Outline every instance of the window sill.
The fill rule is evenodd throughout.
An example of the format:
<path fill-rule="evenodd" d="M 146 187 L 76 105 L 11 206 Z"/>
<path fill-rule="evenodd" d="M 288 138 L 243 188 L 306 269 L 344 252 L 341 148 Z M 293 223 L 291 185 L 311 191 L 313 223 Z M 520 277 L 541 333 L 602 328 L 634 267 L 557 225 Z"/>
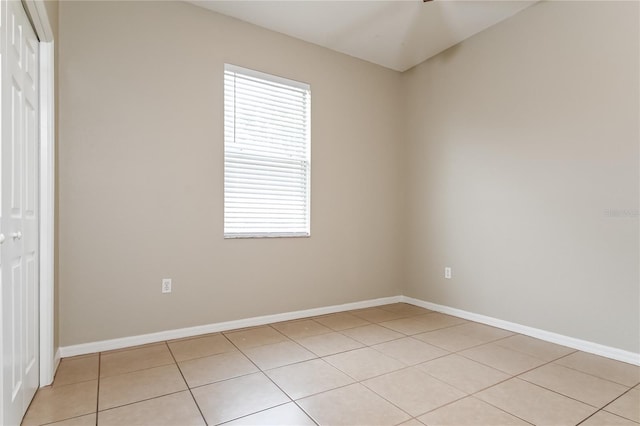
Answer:
<path fill-rule="evenodd" d="M 310 238 L 310 232 L 303 232 L 301 233 L 232 233 L 224 234 L 224 239 L 251 239 L 276 238 Z"/>

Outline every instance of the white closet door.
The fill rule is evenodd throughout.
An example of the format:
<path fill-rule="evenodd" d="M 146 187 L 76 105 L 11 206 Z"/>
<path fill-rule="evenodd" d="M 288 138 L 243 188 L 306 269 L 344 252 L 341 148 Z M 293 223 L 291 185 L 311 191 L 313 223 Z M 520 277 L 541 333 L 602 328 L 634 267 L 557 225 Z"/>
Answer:
<path fill-rule="evenodd" d="M 2 67 L 2 144 L 0 154 L 0 241 L 1 296 L 2 346 L 2 425 L 19 424 L 38 387 L 39 382 L 38 281 L 38 110 L 38 42 L 20 1 L 1 1 Z"/>

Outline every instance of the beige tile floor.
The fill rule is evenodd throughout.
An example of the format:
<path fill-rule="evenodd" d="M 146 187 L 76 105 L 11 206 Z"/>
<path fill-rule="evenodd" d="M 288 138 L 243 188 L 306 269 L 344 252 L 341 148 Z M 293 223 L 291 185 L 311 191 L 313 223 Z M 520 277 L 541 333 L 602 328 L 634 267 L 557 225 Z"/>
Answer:
<path fill-rule="evenodd" d="M 24 419 L 24 425 L 217 425 L 493 425 L 640 425 L 640 368 L 502 330 L 404 304 L 395 304 L 353 311 L 76 357 L 62 360 L 52 386 L 39 390 Z"/>

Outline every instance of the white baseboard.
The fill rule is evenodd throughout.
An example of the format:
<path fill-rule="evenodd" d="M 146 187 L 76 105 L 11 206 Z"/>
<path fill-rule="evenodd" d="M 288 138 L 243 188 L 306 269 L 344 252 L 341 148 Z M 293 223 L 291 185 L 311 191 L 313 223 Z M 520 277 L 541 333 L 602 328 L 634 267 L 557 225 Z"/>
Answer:
<path fill-rule="evenodd" d="M 394 303 L 403 302 L 439 312 L 500 328 L 605 357 L 640 366 L 640 354 L 527 326 L 446 306 L 433 303 L 405 296 L 388 297 L 344 304 L 249 318 L 153 333 L 75 345 L 59 348 L 55 355 L 55 371 L 59 364 L 61 358 L 123 348 L 204 334 L 262 325 L 266 324 L 371 307 Z"/>
<path fill-rule="evenodd" d="M 500 328 L 529 336 L 553 343 L 620 361 L 635 365 L 640 365 L 640 354 L 588 341 L 567 336 L 531 327 L 474 313 L 409 297 L 405 296 L 401 296 L 401 301 L 407 303 L 435 311 Z"/>
<path fill-rule="evenodd" d="M 41 377 L 40 387 L 43 387 L 51 385 L 52 383 L 60 363 L 62 357 L 60 348 L 58 348 L 55 353 L 54 355 L 52 367 L 53 367 L 52 372 L 50 379 L 48 378 L 45 382 L 44 380 L 43 382 Z"/>
<path fill-rule="evenodd" d="M 61 350 L 59 347 L 56 352 L 54 358 L 54 362 L 53 375 L 54 377 L 56 373 L 60 363 L 62 357 L 61 354 Z"/>
<path fill-rule="evenodd" d="M 210 324 L 199 326 L 177 329 L 147 334 L 61 347 L 56 354 L 58 361 L 62 357 L 68 357 L 123 348 L 175 339 L 195 336 L 199 335 L 267 324 L 271 323 L 291 320 L 352 310 L 378 306 L 402 301 L 403 296 L 388 297 L 330 306 L 270 315 Z"/>

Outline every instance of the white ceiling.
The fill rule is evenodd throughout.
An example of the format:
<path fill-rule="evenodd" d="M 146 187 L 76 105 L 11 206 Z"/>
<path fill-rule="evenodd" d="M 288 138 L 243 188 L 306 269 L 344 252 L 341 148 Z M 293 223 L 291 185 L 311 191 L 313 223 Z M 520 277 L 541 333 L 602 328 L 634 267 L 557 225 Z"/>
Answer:
<path fill-rule="evenodd" d="M 439 0 L 425 3 L 421 0 L 355 0 L 293 1 L 271 0 L 249 1 L 187 0 L 193 4 L 278 32 L 399 71 L 404 71 L 471 36 L 510 17 L 533 4 L 538 0 L 502 0 L 498 1 L 470 0 L 465 1 Z"/>

